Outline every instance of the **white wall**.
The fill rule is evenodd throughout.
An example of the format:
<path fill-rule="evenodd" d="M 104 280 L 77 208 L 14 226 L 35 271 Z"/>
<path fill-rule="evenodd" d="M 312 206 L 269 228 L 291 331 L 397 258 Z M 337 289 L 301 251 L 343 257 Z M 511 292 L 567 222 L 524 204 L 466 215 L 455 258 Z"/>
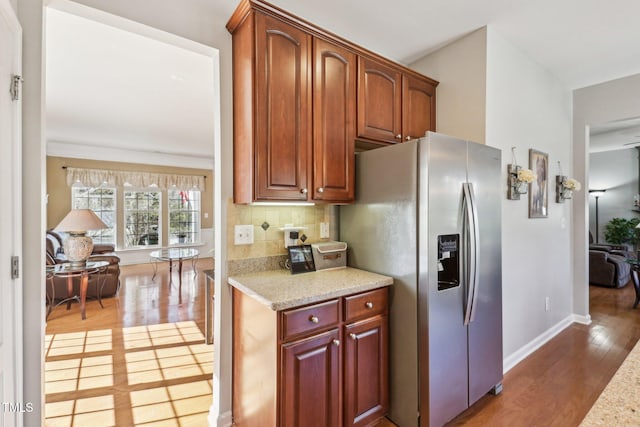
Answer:
<path fill-rule="evenodd" d="M 502 205 L 503 225 L 503 276 L 504 354 L 508 364 L 516 361 L 532 343 L 569 323 L 572 309 L 571 217 L 572 202 L 555 203 L 555 176 L 559 173 L 557 161 L 561 162 L 563 172 L 571 177 L 571 93 L 550 73 L 489 27 L 487 38 L 487 144 L 501 148 L 503 152 L 503 176 L 506 184 L 506 165 L 511 163 L 511 148 L 515 145 L 519 164 L 528 165 L 528 150 L 532 148 L 549 154 L 549 183 L 548 218 L 528 219 L 528 198 L 518 201 L 503 199 Z M 550 311 L 545 311 L 545 297 L 550 297 Z"/>
<path fill-rule="evenodd" d="M 220 105 L 215 106 L 218 119 L 213 125 L 220 140 L 215 142 L 215 218 L 214 227 L 217 231 L 216 242 L 215 316 L 214 329 L 216 344 L 214 352 L 214 404 L 210 416 L 211 425 L 230 425 L 231 391 L 231 334 L 230 292 L 226 283 L 226 251 L 222 249 L 222 242 L 226 242 L 226 204 L 232 194 L 232 97 L 231 37 L 225 27 L 228 11 L 221 13 L 221 2 L 194 0 L 155 0 L 152 5 L 144 0 L 81 0 L 77 2 L 219 49 L 219 57 L 214 59 L 214 67 L 219 64 L 220 76 L 214 87 L 220 94 Z M 25 426 L 42 426 L 42 337 L 44 326 L 44 260 L 44 241 L 45 219 L 44 198 L 46 190 L 45 181 L 45 151 L 43 125 L 44 88 L 41 84 L 44 74 L 43 53 L 43 0 L 18 0 L 18 16 L 24 31 L 24 77 L 29 83 L 24 85 L 23 118 L 24 155 L 23 223 L 30 225 L 23 230 L 23 245 L 25 254 L 43 254 L 39 256 L 25 257 L 24 270 L 25 401 L 33 402 L 37 410 L 25 416 Z M 75 4 L 54 0 L 52 4 L 73 8 Z"/>
<path fill-rule="evenodd" d="M 598 217 L 599 243 L 605 243 L 604 234 L 607 222 L 616 217 L 630 219 L 639 217 L 640 213 L 632 210 L 634 199 L 638 194 L 638 151 L 636 148 L 594 153 L 590 154 L 589 189 L 606 189 L 605 193 L 598 199 Z M 589 229 L 595 238 L 595 197 L 589 197 Z"/>
<path fill-rule="evenodd" d="M 504 197 L 502 202 L 503 312 L 503 346 L 506 370 L 571 322 L 572 306 L 572 283 L 570 234 L 571 203 L 555 204 L 555 176 L 558 172 L 557 161 L 560 159 L 564 174 L 570 174 L 571 93 L 548 72 L 499 35 L 491 26 L 471 34 L 414 63 L 412 67 L 440 81 L 438 88 L 438 131 L 458 136 L 482 134 L 482 137 L 470 137 L 502 150 Z M 529 219 L 527 197 L 514 201 L 506 199 L 506 167 L 512 160 L 511 149 L 515 145 L 518 163 L 528 167 L 528 150 L 532 148 L 549 154 L 549 217 L 542 219 Z M 550 311 L 545 311 L 545 297 L 550 297 Z"/>
<path fill-rule="evenodd" d="M 640 74 L 627 77 L 596 85 L 575 90 L 573 94 L 573 161 L 575 177 L 582 182 L 589 182 L 589 163 L 588 144 L 589 126 L 617 120 L 640 117 Z M 574 258 L 574 313 L 589 317 L 588 269 L 587 249 L 588 245 L 588 215 L 589 197 L 587 192 L 582 192 L 574 196 L 573 205 L 574 209 L 573 236 Z"/>
<path fill-rule="evenodd" d="M 465 37 L 454 42 L 443 48 L 412 63 L 410 67 L 440 82 L 436 92 L 436 130 L 442 133 L 481 143 L 485 143 L 486 67 L 486 26 Z"/>

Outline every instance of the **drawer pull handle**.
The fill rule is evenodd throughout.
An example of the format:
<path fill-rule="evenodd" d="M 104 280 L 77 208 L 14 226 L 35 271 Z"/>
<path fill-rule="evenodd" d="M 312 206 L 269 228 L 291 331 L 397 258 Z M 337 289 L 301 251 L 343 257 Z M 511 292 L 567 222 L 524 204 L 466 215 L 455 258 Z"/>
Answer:
<path fill-rule="evenodd" d="M 365 303 L 365 307 L 369 309 L 372 309 L 373 307 L 373 303 L 369 301 Z"/>
<path fill-rule="evenodd" d="M 353 338 L 351 339 L 355 340 L 357 339 L 357 335 L 355 333 L 351 333 L 349 334 L 350 338 Z"/>
<path fill-rule="evenodd" d="M 319 318 L 316 316 L 313 315 L 309 317 L 309 321 L 316 324 L 319 323 Z"/>
<path fill-rule="evenodd" d="M 339 346 L 340 345 L 340 341 L 338 339 L 334 339 L 333 342 L 333 343 L 335 346 Z"/>

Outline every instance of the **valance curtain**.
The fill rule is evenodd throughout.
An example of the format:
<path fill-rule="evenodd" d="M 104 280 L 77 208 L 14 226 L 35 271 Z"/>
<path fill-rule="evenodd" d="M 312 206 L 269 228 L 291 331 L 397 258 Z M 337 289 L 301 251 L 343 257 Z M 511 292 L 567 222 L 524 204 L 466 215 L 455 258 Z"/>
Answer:
<path fill-rule="evenodd" d="M 71 186 L 77 183 L 90 187 L 99 187 L 103 185 L 111 187 L 123 186 L 127 185 L 136 188 L 141 188 L 156 187 L 162 189 L 166 189 L 191 190 L 195 188 L 201 191 L 205 191 L 205 178 L 201 175 L 186 175 L 123 171 L 95 169 L 88 169 L 67 167 L 67 184 Z"/>

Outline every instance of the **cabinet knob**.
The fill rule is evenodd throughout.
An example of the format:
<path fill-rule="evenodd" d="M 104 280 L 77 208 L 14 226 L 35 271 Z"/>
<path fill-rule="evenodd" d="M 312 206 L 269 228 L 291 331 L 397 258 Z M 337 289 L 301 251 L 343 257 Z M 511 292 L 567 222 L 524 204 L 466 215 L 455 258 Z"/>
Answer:
<path fill-rule="evenodd" d="M 369 309 L 372 309 L 373 307 L 373 303 L 369 301 L 365 303 L 365 307 Z"/>
<path fill-rule="evenodd" d="M 405 140 L 408 141 L 412 139 L 412 137 L 408 135 L 408 136 L 405 137 Z"/>
<path fill-rule="evenodd" d="M 355 340 L 357 339 L 357 335 L 354 333 L 350 333 L 349 335 L 351 339 Z"/>
<path fill-rule="evenodd" d="M 402 135 L 401 134 L 397 134 L 395 137 L 395 138 L 400 140 L 402 139 Z"/>
<path fill-rule="evenodd" d="M 307 194 L 308 193 L 308 189 L 307 188 L 303 188 L 299 191 L 303 194 Z"/>
<path fill-rule="evenodd" d="M 313 323 L 319 323 L 319 318 L 317 316 L 313 315 L 309 317 L 309 321 Z"/>
<path fill-rule="evenodd" d="M 323 187 L 319 187 L 317 190 L 318 193 L 322 193 L 324 192 L 324 188 Z"/>
<path fill-rule="evenodd" d="M 338 339 L 334 339 L 333 342 L 333 343 L 335 346 L 339 346 L 340 345 L 340 341 Z"/>

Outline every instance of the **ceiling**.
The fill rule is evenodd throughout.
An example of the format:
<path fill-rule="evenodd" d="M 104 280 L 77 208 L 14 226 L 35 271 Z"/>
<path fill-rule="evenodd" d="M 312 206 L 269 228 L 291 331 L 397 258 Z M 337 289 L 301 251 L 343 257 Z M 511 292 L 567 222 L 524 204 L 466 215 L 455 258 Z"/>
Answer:
<path fill-rule="evenodd" d="M 212 66 L 210 57 L 48 8 L 47 29 L 47 140 L 77 144 L 118 147 L 190 155 L 196 153 L 212 157 Z M 271 0 L 273 4 L 375 52 L 402 63 L 407 64 L 481 27 L 487 25 L 553 74 L 570 90 L 634 74 L 640 73 L 640 2 L 632 0 L 539 0 L 535 2 L 520 0 L 398 0 L 391 2 L 384 0 Z M 239 0 L 206 0 L 207 6 L 223 26 L 234 10 Z"/>

